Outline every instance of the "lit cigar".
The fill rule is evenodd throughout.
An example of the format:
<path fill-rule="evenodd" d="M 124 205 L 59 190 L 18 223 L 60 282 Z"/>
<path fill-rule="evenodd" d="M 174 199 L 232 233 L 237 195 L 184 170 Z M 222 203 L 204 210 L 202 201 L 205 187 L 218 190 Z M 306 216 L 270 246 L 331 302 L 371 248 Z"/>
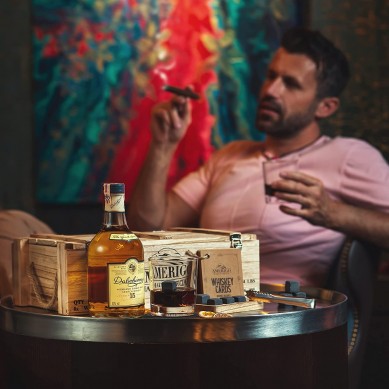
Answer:
<path fill-rule="evenodd" d="M 177 95 L 193 99 L 198 99 L 201 97 L 200 96 L 187 87 L 184 89 L 172 86 L 167 85 L 163 85 L 163 90 L 170 92 Z"/>

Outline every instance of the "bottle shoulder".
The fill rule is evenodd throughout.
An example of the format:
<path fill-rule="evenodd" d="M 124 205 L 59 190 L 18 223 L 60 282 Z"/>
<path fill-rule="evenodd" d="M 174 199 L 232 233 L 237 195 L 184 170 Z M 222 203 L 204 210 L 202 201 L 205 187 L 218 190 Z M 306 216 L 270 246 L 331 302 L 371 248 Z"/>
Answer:
<path fill-rule="evenodd" d="M 128 229 L 121 229 L 111 228 L 109 229 L 102 229 L 94 235 L 94 236 L 91 241 L 91 242 L 95 241 L 99 241 L 103 239 L 105 240 L 109 240 L 113 241 L 117 240 L 130 242 L 134 241 L 138 241 L 141 245 L 142 244 L 140 239 L 139 239 L 137 235 Z"/>
<path fill-rule="evenodd" d="M 141 261 L 143 258 L 143 244 L 137 236 L 131 233 L 127 233 L 123 234 L 123 231 L 100 231 L 93 237 L 88 246 L 88 256 L 111 256 L 120 257 L 129 255 L 138 257 Z"/>

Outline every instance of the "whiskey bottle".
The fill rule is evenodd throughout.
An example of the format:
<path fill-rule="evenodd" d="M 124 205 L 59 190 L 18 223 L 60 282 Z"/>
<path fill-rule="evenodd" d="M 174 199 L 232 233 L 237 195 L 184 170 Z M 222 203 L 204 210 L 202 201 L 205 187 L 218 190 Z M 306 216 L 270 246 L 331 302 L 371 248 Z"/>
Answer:
<path fill-rule="evenodd" d="M 126 219 L 124 201 L 124 183 L 107 183 L 103 185 L 105 207 L 103 224 L 101 229 L 91 241 L 88 247 L 88 302 L 90 315 L 95 317 L 120 316 L 138 317 L 144 314 L 144 273 L 144 255 L 143 246 L 139 238 L 129 230 Z"/>

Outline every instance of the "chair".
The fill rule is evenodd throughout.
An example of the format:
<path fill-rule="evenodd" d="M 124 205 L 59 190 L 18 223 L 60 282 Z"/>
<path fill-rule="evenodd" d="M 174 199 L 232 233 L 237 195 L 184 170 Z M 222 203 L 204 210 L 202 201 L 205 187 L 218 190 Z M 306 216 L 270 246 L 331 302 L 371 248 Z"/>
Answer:
<path fill-rule="evenodd" d="M 343 246 L 336 262 L 330 273 L 328 288 L 334 290 L 338 291 L 347 295 L 349 303 L 349 318 L 348 354 L 349 376 L 349 389 L 356 389 L 359 387 L 364 355 L 366 350 L 370 320 L 372 313 L 374 288 L 379 255 L 379 248 L 362 241 L 348 239 Z"/>
<path fill-rule="evenodd" d="M 7 295 L 12 294 L 12 246 L 14 239 L 28 236 L 35 233 L 53 233 L 53 230 L 46 224 L 31 214 L 20 210 L 0 210 L 0 297 Z"/>

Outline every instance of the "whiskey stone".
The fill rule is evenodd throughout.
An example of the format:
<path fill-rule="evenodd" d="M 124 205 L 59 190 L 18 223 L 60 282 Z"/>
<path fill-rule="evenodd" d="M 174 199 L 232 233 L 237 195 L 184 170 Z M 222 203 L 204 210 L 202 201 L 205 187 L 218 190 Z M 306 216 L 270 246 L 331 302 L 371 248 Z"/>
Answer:
<path fill-rule="evenodd" d="M 246 297 L 244 296 L 233 296 L 233 297 L 236 303 L 237 302 L 246 302 Z"/>
<path fill-rule="evenodd" d="M 236 302 L 234 301 L 236 300 L 232 297 L 223 297 L 222 299 L 221 297 L 223 304 L 228 304 Z"/>
<path fill-rule="evenodd" d="M 196 299 L 196 304 L 207 304 L 207 302 L 210 297 L 208 294 L 197 294 Z"/>
<path fill-rule="evenodd" d="M 295 293 L 299 292 L 300 288 L 299 282 L 297 281 L 287 280 L 285 283 L 285 292 L 290 293 Z"/>
<path fill-rule="evenodd" d="M 221 298 L 211 298 L 207 300 L 207 305 L 222 305 L 222 303 L 223 303 Z"/>
<path fill-rule="evenodd" d="M 172 292 L 176 291 L 177 287 L 177 283 L 174 281 L 163 281 L 161 284 L 163 293 L 164 292 Z"/>

